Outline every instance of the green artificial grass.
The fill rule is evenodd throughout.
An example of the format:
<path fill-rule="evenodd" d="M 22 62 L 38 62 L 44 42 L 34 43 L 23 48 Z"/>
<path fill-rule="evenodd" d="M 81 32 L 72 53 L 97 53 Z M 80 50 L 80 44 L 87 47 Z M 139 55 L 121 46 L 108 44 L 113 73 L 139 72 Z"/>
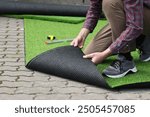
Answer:
<path fill-rule="evenodd" d="M 54 44 L 50 44 L 48 45 L 44 43 L 47 39 L 48 34 L 49 35 L 53 35 L 56 36 L 57 39 L 74 39 L 77 35 L 82 27 L 83 23 L 74 24 L 66 23 L 54 22 L 46 21 L 34 20 L 30 19 L 26 19 L 24 20 L 25 34 L 26 52 L 26 63 L 30 61 L 33 58 L 40 53 L 41 53 L 47 50 L 62 46 L 71 44 L 68 42 Z M 92 33 L 94 34 L 89 35 L 89 36 L 85 44 L 86 46 L 88 42 L 89 42 L 99 29 L 98 28 Z M 97 27 L 103 27 L 106 23 L 106 21 L 104 20 L 99 23 Z"/>
<path fill-rule="evenodd" d="M 26 49 L 25 47 L 26 55 L 26 63 L 27 63 L 33 58 L 39 54 L 48 50 L 51 49 L 62 46 L 71 44 L 67 42 L 62 43 L 46 45 L 44 42 L 47 40 L 47 35 L 55 35 L 58 39 L 62 39 L 75 38 L 79 31 L 82 27 L 83 23 L 74 24 L 58 22 L 46 21 L 31 19 L 26 19 L 24 20 L 25 28 L 25 41 Z M 135 74 L 130 74 L 126 76 L 123 78 L 116 79 L 106 78 L 106 80 L 110 87 L 113 88 L 124 85 L 129 84 L 145 82 L 150 82 L 150 77 L 149 79 L 150 73 L 150 64 L 148 63 L 144 63 L 138 60 L 138 53 L 136 52 L 131 53 L 133 54 L 138 70 L 139 71 Z M 101 21 L 100 20 L 96 28 L 93 33 L 89 35 L 87 40 L 86 41 L 85 46 L 87 45 L 94 36 L 96 33 L 98 31 L 108 22 L 104 20 Z M 97 67 L 101 73 L 115 58 L 114 57 L 110 57 L 101 64 L 97 66 Z"/>
<path fill-rule="evenodd" d="M 34 19 L 38 20 L 47 21 L 60 22 L 67 23 L 76 24 L 81 23 L 86 19 L 83 17 L 74 17 L 60 16 L 51 16 L 37 15 L 4 15 L 4 16 L 12 18 L 25 19 Z"/>

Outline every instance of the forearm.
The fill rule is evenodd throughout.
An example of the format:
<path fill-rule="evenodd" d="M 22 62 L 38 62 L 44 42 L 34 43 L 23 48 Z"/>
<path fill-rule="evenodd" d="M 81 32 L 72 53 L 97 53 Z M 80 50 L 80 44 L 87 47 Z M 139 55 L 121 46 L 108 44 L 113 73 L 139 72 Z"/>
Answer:
<path fill-rule="evenodd" d="M 105 57 L 106 58 L 112 55 L 112 50 L 109 48 L 108 48 L 104 51 L 103 52 L 103 53 Z"/>
<path fill-rule="evenodd" d="M 129 27 L 127 28 L 126 29 L 126 30 L 122 32 L 122 33 L 119 38 L 115 39 L 117 40 L 111 44 L 109 48 L 110 48 L 113 54 L 117 54 L 122 52 L 122 50 L 125 50 L 123 49 L 128 48 L 130 52 L 130 49 L 129 44 L 135 39 L 141 35 L 142 31 L 142 29 L 137 29 Z"/>
<path fill-rule="evenodd" d="M 86 16 L 86 19 L 84 23 L 83 28 L 86 28 L 90 30 L 90 32 L 92 32 L 96 26 L 98 21 L 100 17 L 101 11 L 101 3 L 102 5 L 101 0 L 90 0 L 91 4 L 90 2 L 90 6 Z"/>
<path fill-rule="evenodd" d="M 127 48 L 129 49 L 128 51 L 130 51 L 130 48 L 128 48 L 128 45 L 132 41 L 135 39 L 142 33 L 143 29 L 143 0 L 126 0 L 122 1 L 124 2 L 124 8 L 126 16 L 126 27 L 125 31 L 122 32 L 120 36 L 121 37 L 118 37 L 114 43 L 110 46 L 111 51 L 112 49 L 113 54 L 121 53 L 119 52 L 123 50 L 123 49 Z"/>
<path fill-rule="evenodd" d="M 84 39 L 85 40 L 89 34 L 90 32 L 90 30 L 86 28 L 82 28 L 78 35 L 78 37 L 80 37 Z"/>

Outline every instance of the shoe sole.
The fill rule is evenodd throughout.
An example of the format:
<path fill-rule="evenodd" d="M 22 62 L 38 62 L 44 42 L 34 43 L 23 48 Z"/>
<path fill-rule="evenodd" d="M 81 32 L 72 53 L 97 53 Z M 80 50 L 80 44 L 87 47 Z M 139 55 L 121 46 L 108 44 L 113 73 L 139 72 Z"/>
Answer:
<path fill-rule="evenodd" d="M 146 62 L 150 61 L 150 57 L 144 60 L 141 61 Z"/>
<path fill-rule="evenodd" d="M 117 75 L 108 75 L 104 74 L 108 77 L 111 78 L 119 78 L 123 77 L 129 73 L 130 72 L 136 73 L 137 72 L 137 68 L 135 67 L 131 69 L 130 69 L 127 71 L 121 74 Z"/>

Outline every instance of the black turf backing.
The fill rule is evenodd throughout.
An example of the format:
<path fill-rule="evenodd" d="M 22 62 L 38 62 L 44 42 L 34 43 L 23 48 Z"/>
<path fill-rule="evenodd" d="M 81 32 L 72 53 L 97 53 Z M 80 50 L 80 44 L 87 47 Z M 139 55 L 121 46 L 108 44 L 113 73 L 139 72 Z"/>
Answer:
<path fill-rule="evenodd" d="M 33 70 L 38 71 L 49 74 L 65 78 L 93 85 L 99 86 L 105 88 L 109 87 L 108 86 L 107 84 L 100 73 L 100 71 L 98 71 L 96 66 L 88 59 L 83 59 L 83 53 L 80 48 L 69 46 L 63 46 L 65 47 L 61 47 L 51 50 L 50 50 L 36 57 L 27 64 L 26 67 Z"/>

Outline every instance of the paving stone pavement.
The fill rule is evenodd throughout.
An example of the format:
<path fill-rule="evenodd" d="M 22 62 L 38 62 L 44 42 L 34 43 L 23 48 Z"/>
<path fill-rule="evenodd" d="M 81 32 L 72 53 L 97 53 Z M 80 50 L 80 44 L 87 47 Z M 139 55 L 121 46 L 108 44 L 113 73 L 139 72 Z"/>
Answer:
<path fill-rule="evenodd" d="M 62 100 L 75 100 L 75 99 L 79 100 L 83 99 L 84 100 L 88 99 L 91 100 L 107 100 L 112 99 L 110 100 L 119 99 L 136 99 L 134 100 L 141 99 L 150 99 L 150 89 L 140 89 L 112 90 L 108 90 L 76 82 L 71 81 L 53 76 L 31 71 L 25 68 L 25 64 L 24 41 L 24 24 L 23 20 L 19 19 L 8 18 L 4 17 L 0 17 L 0 99 L 3 100 L 3 99 L 14 100 L 18 99 L 21 100 L 50 100 L 55 99 Z"/>

